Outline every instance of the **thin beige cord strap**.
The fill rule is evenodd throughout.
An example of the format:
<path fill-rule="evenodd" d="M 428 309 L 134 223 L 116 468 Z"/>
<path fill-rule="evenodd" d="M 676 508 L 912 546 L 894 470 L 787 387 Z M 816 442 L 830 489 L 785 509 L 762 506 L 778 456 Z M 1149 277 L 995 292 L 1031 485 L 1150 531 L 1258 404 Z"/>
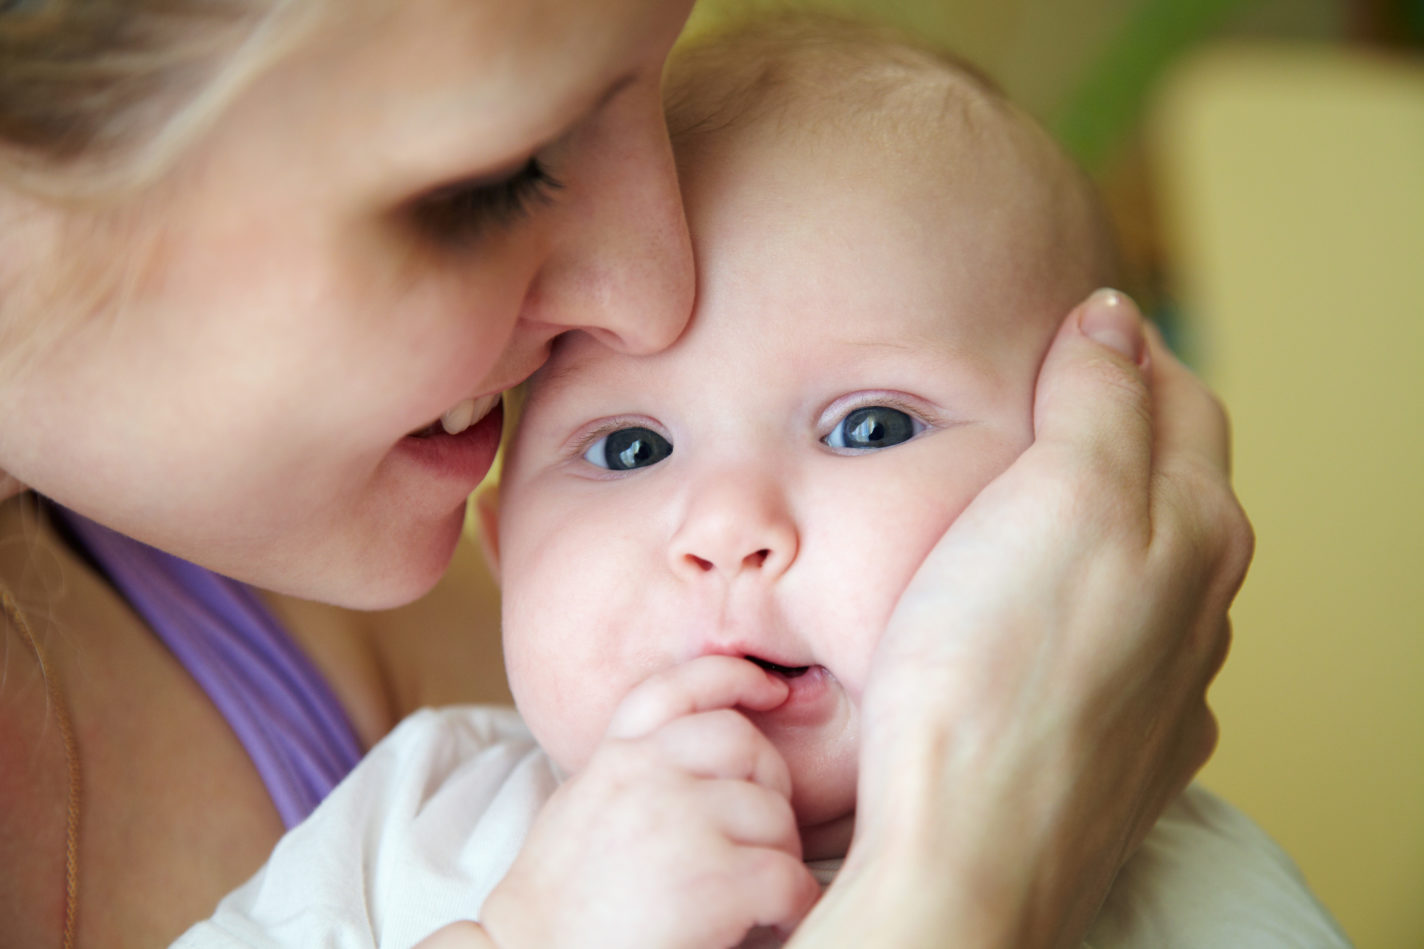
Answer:
<path fill-rule="evenodd" d="M 78 840 L 80 817 L 81 770 L 76 741 L 63 691 L 56 671 L 51 668 L 44 650 L 33 634 L 24 615 L 8 590 L 0 589 L 4 612 L 35 656 L 40 668 L 50 706 L 53 711 L 62 737 L 68 773 L 68 793 L 66 823 L 65 893 L 62 949 L 74 949 L 77 929 L 78 891 Z"/>

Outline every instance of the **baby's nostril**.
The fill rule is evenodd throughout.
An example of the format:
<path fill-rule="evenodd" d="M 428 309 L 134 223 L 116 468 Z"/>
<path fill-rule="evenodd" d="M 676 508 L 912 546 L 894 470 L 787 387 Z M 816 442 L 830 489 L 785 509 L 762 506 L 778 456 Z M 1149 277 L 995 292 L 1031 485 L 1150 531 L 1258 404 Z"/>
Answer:
<path fill-rule="evenodd" d="M 714 566 L 712 562 L 694 554 L 687 554 L 686 557 L 688 561 L 705 572 L 712 570 Z"/>
<path fill-rule="evenodd" d="M 760 568 L 764 564 L 770 553 L 769 549 L 762 549 L 748 555 L 744 559 L 745 565 L 755 568 Z"/>

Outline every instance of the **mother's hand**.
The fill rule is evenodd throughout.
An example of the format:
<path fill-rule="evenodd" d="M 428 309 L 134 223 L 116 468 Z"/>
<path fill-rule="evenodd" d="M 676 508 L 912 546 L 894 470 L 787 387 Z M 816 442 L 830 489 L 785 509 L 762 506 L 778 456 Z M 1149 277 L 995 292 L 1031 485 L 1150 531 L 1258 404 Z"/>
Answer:
<path fill-rule="evenodd" d="M 1230 638 L 1227 611 L 1249 564 L 1253 534 L 1228 484 L 1228 431 L 1215 398 L 1168 352 L 1125 297 L 1100 291 L 1068 316 L 1046 359 L 1036 391 L 1034 444 L 972 503 L 929 556 L 903 597 L 881 643 L 863 702 L 862 760 L 856 839 L 843 874 L 799 931 L 796 942 L 896 946 L 1077 946 L 1119 868 L 1216 745 L 1216 723 L 1205 702 L 1205 689 L 1223 662 Z"/>

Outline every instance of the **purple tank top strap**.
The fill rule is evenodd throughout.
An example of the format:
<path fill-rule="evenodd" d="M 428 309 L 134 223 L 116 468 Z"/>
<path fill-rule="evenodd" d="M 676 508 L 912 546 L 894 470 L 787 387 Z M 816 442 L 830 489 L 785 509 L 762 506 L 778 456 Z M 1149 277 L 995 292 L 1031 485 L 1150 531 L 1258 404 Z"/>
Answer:
<path fill-rule="evenodd" d="M 54 504 L 50 509 L 204 691 L 235 732 L 259 772 L 286 827 L 300 822 L 356 764 L 363 754 L 352 725 L 327 682 L 248 586 L 133 540 Z"/>

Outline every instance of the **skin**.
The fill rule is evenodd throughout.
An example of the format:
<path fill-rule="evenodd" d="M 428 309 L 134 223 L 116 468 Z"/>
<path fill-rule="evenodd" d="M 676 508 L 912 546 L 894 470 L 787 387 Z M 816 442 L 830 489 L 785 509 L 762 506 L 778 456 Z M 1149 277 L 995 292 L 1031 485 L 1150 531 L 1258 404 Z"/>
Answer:
<path fill-rule="evenodd" d="M 642 353 L 663 347 L 679 333 L 691 304 L 691 262 L 659 101 L 661 65 L 690 4 L 629 0 L 615 9 L 563 2 L 512 5 L 420 0 L 343 24 L 259 80 L 185 162 L 139 226 L 149 245 L 120 311 L 93 317 L 0 386 L 0 459 L 11 476 L 130 535 L 263 588 L 356 607 L 392 607 L 428 590 L 445 569 L 462 525 L 464 501 L 484 472 L 442 477 L 410 461 L 399 443 L 463 399 L 503 391 L 536 369 L 556 335 L 579 328 L 611 347 Z M 531 201 L 528 214 L 469 221 L 452 234 L 414 219 L 409 203 L 434 187 L 465 179 L 501 179 L 518 171 L 533 155 L 564 187 Z"/>
<path fill-rule="evenodd" d="M 833 695 L 810 723 L 760 722 L 792 765 L 798 815 L 807 828 L 838 819 L 853 810 L 858 702 L 878 637 L 917 566 L 972 498 L 1031 443 L 1033 381 L 1064 304 L 1082 295 L 1082 274 L 1045 289 L 1014 282 L 1018 259 L 1045 251 L 1052 234 L 1030 210 L 1041 193 L 1029 163 L 999 161 L 1001 148 L 969 148 L 959 127 L 939 129 L 941 148 L 891 163 L 879 142 L 829 149 L 817 138 L 777 134 L 781 126 L 726 135 L 685 155 L 680 164 L 701 272 L 698 309 L 684 338 L 660 354 L 630 358 L 578 339 L 567 340 L 533 382 L 501 485 L 500 548 L 507 669 L 521 713 L 554 759 L 569 771 L 585 765 L 622 697 L 649 675 L 704 654 L 755 655 L 789 667 L 811 666 Z M 880 405 L 897 408 L 921 430 L 910 441 L 875 451 L 836 450 L 824 442 L 851 410 Z M 660 433 L 674 448 L 668 459 L 646 469 L 612 473 L 583 457 L 600 437 L 636 424 Z M 973 226 L 1006 205 L 995 230 Z"/>
<path fill-rule="evenodd" d="M 989 947 L 1077 947 L 1120 867 L 1213 750 L 1218 728 L 1204 697 L 1230 646 L 1227 608 L 1243 580 L 1253 550 L 1250 526 L 1221 477 L 1227 466 L 1226 422 L 1220 406 L 1119 295 L 1095 295 L 1071 313 L 1048 352 L 1036 392 L 1033 445 L 973 501 L 912 579 L 880 643 L 862 706 L 862 763 L 855 842 L 835 883 L 797 931 L 794 945 L 934 947 L 951 931 L 954 945 Z M 1177 615 L 1171 631 L 1141 634 L 1167 612 Z M 954 881 L 930 895 L 926 879 Z M 1165 413 L 1157 422 L 1144 409 L 1150 402 Z M 898 686 L 906 675 L 921 685 L 913 691 Z M 990 533 L 1001 545 L 985 557 Z"/>
<path fill-rule="evenodd" d="M 357 607 L 396 606 L 430 590 L 452 562 L 466 499 L 484 471 L 451 477 L 408 462 L 400 443 L 462 399 L 508 387 L 535 369 L 555 335 L 574 329 L 629 352 L 660 349 L 680 332 L 691 306 L 692 263 L 658 96 L 662 62 L 691 4 L 677 2 L 473 4 L 459 0 L 415 0 L 344 20 L 252 85 L 157 191 L 126 212 L 133 268 L 123 306 L 77 318 L 52 347 L 24 352 L 23 370 L 0 379 L 0 489 L 9 494 L 26 484 L 129 534 L 265 588 Z M 71 708 L 84 771 L 79 938 L 109 946 L 166 944 L 259 866 L 282 830 L 251 763 L 206 698 L 106 584 L 15 499 L 0 507 L 0 573 L 30 618 Z M 490 588 L 463 554 L 446 583 L 411 610 L 359 616 L 275 595 L 270 601 L 329 678 L 368 744 L 420 702 L 491 699 L 484 670 L 496 670 Z M 0 917 L 7 921 L 0 944 L 37 945 L 58 941 L 65 823 L 64 762 L 34 659 L 7 628 L 4 689 L 0 689 L 0 751 L 6 764 L 0 784 Z M 456 241 L 411 213 L 412 202 L 451 181 L 503 179 L 533 157 L 545 162 L 564 187 L 506 220 L 478 220 Z M 4 286 L 47 262 L 23 241 L 7 249 Z"/>
<path fill-rule="evenodd" d="M 262 586 L 352 606 L 398 605 L 431 586 L 451 556 L 463 494 L 478 474 L 448 480 L 406 470 L 395 447 L 455 403 L 528 373 L 556 332 L 573 327 L 631 351 L 656 350 L 681 332 L 692 276 L 652 79 L 687 4 L 489 4 L 420 0 L 391 6 L 379 20 L 349 18 L 255 85 L 161 187 L 125 213 L 117 245 L 77 245 L 97 260 L 130 259 L 123 307 L 82 314 L 50 349 L 27 346 L 24 326 L 6 325 L 25 371 L 0 378 L 0 496 L 32 485 L 115 527 Z M 1199 765 L 1204 753 L 1172 754 L 1211 721 L 1202 697 L 1225 640 L 1225 608 L 1245 568 L 1250 537 L 1225 480 L 1225 427 L 1210 394 L 1150 345 L 1130 304 L 1074 311 L 1049 354 L 1034 409 L 1035 443 L 965 513 L 915 580 L 882 639 L 862 707 L 862 727 L 882 759 L 923 779 L 859 789 L 856 842 L 845 872 L 801 928 L 828 945 L 911 945 L 926 932 L 951 945 L 1049 945 L 1010 934 L 1072 933 L 1076 918 L 1091 911 L 1136 830 Z M 119 598 L 66 544 L 14 499 L 0 506 L 0 573 L 30 617 L 71 707 L 84 770 L 79 942 L 112 946 L 165 944 L 256 868 L 281 831 L 264 790 L 224 722 Z M 1086 782 L 1066 768 L 1042 773 L 1037 794 L 1068 819 L 1013 823 L 1023 803 L 977 793 L 982 783 L 924 750 L 946 747 L 952 701 L 897 709 L 873 683 L 936 675 L 934 695 L 964 693 L 937 651 L 947 620 L 970 617 L 986 660 L 1022 667 L 1045 636 L 1093 655 L 1107 638 L 1130 645 L 1116 664 L 1065 666 L 1054 691 L 1086 705 L 1111 694 L 1119 733 L 1057 728 L 1047 750 L 1108 777 Z M 488 609 L 462 555 L 444 582 L 412 609 L 359 616 L 274 594 L 270 601 L 337 690 L 367 743 L 419 702 L 474 700 Z M 0 700 L 1 938 L 26 947 L 59 940 L 65 770 L 34 660 L 10 636 Z M 552 202 L 454 253 L 438 253 L 406 211 L 452 180 L 501 178 L 537 151 L 565 185 Z M 44 253 L 72 220 L 0 190 L 1 242 L 0 281 L 9 320 L 42 320 L 46 281 L 76 264 Z M 888 815 L 950 813 L 1024 830 L 1017 848 L 927 850 L 897 837 Z M 1005 520 L 1027 526 L 1042 596 L 1059 607 L 1047 628 L 1013 622 L 1022 603 L 1022 549 L 1001 541 Z M 1046 744 L 1014 742 L 999 747 L 998 773 L 1035 773 Z M 1072 568 L 1082 561 L 1112 565 L 1087 589 Z M 1145 706 L 1163 708 L 1148 741 L 1135 730 Z M 1096 836 L 1085 841 L 1058 832 L 1087 814 Z M 986 727 L 1005 711 L 994 693 L 975 714 Z"/>
<path fill-rule="evenodd" d="M 737 126 L 679 144 L 679 166 L 699 270 L 699 304 L 684 337 L 664 352 L 633 357 L 571 337 L 532 380 L 501 480 L 498 517 L 485 524 L 501 568 L 507 669 L 518 707 L 541 745 L 572 778 L 551 800 L 509 877 L 486 902 L 485 922 L 503 946 L 549 944 L 593 931 L 617 945 L 700 946 L 735 944 L 755 924 L 791 931 L 820 894 L 799 860 L 844 857 L 854 822 L 861 750 L 861 707 L 879 640 L 922 562 L 964 509 L 1033 442 L 1034 382 L 1062 310 L 1085 292 L 1090 269 L 1062 250 L 1064 233 L 1089 242 L 1084 202 L 1054 197 L 1073 174 L 1037 130 L 1006 107 L 978 103 L 972 134 L 956 113 L 896 136 L 862 134 L 842 121 L 833 144 L 795 120 L 794 102 L 772 124 Z M 845 448 L 847 417 L 867 407 L 884 407 L 911 427 L 886 447 Z M 608 470 L 610 435 L 637 427 L 656 433 L 672 452 L 642 468 Z M 793 676 L 759 670 L 743 656 L 805 670 Z"/>

